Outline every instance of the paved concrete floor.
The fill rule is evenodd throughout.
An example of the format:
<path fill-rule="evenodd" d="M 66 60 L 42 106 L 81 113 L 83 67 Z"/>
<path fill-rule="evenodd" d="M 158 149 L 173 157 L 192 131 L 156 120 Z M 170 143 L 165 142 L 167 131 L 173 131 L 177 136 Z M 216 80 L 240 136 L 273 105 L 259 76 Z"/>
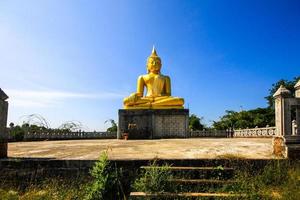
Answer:
<path fill-rule="evenodd" d="M 217 158 L 236 157 L 252 159 L 273 159 L 272 152 L 271 139 L 267 138 L 191 138 L 189 139 L 171 139 L 149 140 L 118 140 L 114 139 L 96 140 L 75 140 L 53 141 L 25 142 L 21 142 L 9 143 L 8 148 L 8 155 L 12 158 L 45 158 L 75 160 L 94 160 L 98 158 L 101 152 L 107 150 L 110 159 L 118 159 L 133 160 L 158 158 L 163 159 L 210 159 Z"/>

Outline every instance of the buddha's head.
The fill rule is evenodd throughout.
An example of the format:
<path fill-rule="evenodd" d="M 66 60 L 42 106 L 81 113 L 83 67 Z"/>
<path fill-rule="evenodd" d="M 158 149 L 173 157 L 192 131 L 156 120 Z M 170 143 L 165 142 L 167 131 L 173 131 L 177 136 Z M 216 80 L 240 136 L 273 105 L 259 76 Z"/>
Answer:
<path fill-rule="evenodd" d="M 161 66 L 162 66 L 160 57 L 158 56 L 154 47 L 153 48 L 151 55 L 148 57 L 147 62 L 147 69 L 148 73 L 150 73 L 159 74 L 160 72 Z"/>

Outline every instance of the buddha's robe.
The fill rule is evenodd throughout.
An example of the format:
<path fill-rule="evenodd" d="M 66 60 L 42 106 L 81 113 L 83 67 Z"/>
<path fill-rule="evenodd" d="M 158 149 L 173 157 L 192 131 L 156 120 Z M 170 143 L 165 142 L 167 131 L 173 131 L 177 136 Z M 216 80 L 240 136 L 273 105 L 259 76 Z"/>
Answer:
<path fill-rule="evenodd" d="M 181 98 L 171 96 L 171 86 L 170 77 L 159 74 L 153 74 L 149 74 L 143 75 L 138 78 L 137 88 L 137 92 L 132 94 L 128 97 L 124 99 L 124 107 L 127 109 L 153 108 L 153 109 L 176 108 L 183 108 L 184 100 Z M 145 96 L 143 96 L 145 86 L 147 91 Z"/>

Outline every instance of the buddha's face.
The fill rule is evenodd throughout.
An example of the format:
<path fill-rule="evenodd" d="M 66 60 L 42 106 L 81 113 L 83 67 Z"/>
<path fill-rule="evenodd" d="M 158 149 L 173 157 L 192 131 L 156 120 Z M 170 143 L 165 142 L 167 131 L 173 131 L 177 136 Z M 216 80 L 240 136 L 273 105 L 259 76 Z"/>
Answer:
<path fill-rule="evenodd" d="M 161 60 L 159 58 L 151 57 L 148 59 L 147 66 L 148 74 L 149 72 L 152 73 L 158 74 L 160 73 L 161 65 L 162 67 Z"/>

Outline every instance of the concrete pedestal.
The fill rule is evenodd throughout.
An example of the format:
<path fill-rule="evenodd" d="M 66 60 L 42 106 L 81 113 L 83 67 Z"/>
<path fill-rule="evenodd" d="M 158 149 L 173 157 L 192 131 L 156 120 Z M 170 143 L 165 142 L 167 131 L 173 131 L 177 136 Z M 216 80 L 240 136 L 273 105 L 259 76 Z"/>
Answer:
<path fill-rule="evenodd" d="M 0 158 L 6 158 L 7 156 L 8 145 L 7 142 L 0 142 Z"/>
<path fill-rule="evenodd" d="M 122 138 L 124 133 L 127 133 L 129 139 L 137 139 L 172 138 L 184 138 L 189 137 L 188 125 L 189 111 L 188 109 L 140 109 L 134 110 L 120 109 L 119 112 L 118 140 Z"/>
<path fill-rule="evenodd" d="M 292 159 L 300 159 L 300 135 L 292 135 L 290 136 L 285 136 L 286 153 L 286 157 Z"/>
<path fill-rule="evenodd" d="M 298 135 L 294 136 L 290 135 L 291 136 L 275 136 L 273 139 L 273 154 L 277 156 L 283 157 L 291 159 L 299 159 L 300 157 L 300 136 Z"/>

